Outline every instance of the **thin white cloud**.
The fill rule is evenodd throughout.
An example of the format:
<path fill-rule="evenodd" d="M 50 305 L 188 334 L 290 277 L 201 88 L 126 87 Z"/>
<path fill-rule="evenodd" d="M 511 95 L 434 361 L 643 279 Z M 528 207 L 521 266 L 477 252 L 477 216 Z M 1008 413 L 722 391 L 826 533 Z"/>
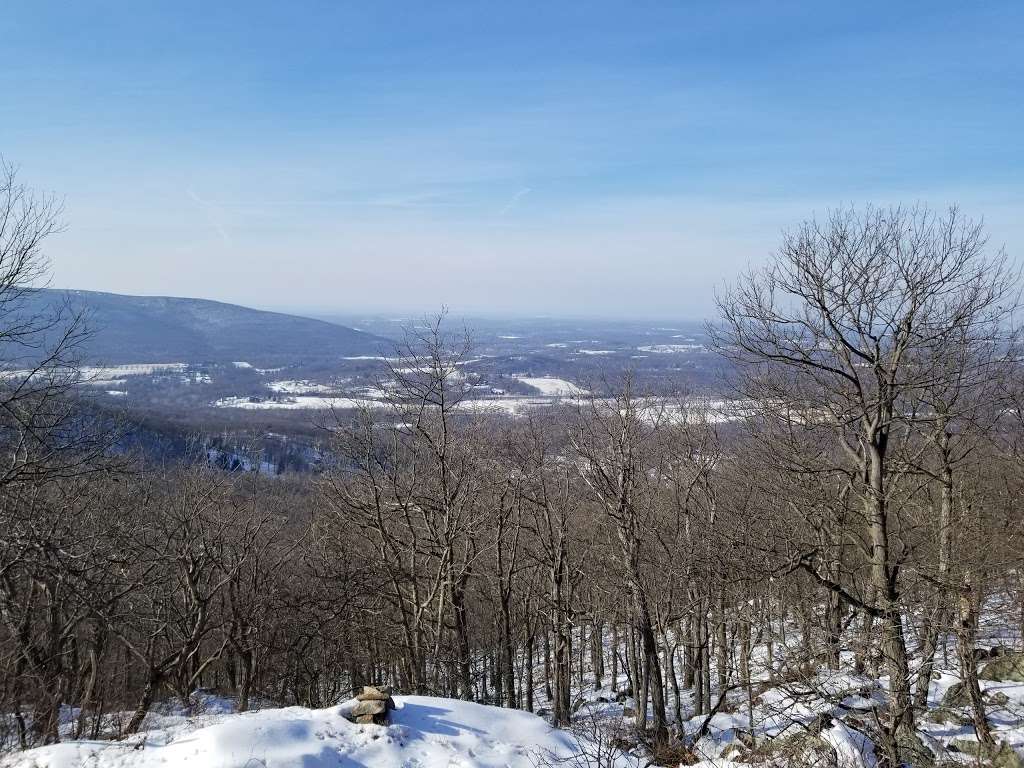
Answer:
<path fill-rule="evenodd" d="M 520 201 L 524 197 L 533 190 L 527 186 L 517 191 L 502 208 L 499 212 L 500 217 L 508 214 Z"/>

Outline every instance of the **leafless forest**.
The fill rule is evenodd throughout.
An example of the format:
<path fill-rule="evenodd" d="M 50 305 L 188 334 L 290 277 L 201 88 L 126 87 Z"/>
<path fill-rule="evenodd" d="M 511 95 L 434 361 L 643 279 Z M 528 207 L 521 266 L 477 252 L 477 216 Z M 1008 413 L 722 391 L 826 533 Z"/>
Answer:
<path fill-rule="evenodd" d="M 857 208 L 833 212 L 792 229 L 764 268 L 734 279 L 708 329 L 733 373 L 717 393 L 648 394 L 623 375 L 564 408 L 513 419 L 462 409 L 456 363 L 472 350 L 443 320 L 412 331 L 392 370 L 389 408 L 334 414 L 323 423 L 339 461 L 323 473 L 277 477 L 225 472 L 198 461 L 166 466 L 111 450 L 123 425 L 93 409 L 70 385 L 77 340 L 88 329 L 74 316 L 25 317 L 16 312 L 20 299 L 47 274 L 43 243 L 62 221 L 57 203 L 25 189 L 10 171 L 0 185 L 0 348 L 9 369 L 34 361 L 31 376 L 6 379 L 0 398 L 0 750 L 24 748 L 70 737 L 115 738 L 135 732 L 156 704 L 208 688 L 237 698 L 239 710 L 266 704 L 326 707 L 368 683 L 534 711 L 567 729 L 594 692 L 635 698 L 634 728 L 620 736 L 677 765 L 716 713 L 728 710 L 748 718 L 747 747 L 757 751 L 758 697 L 772 686 L 828 697 L 821 669 L 886 682 L 887 696 L 868 695 L 849 721 L 872 738 L 885 765 L 925 762 L 920 724 L 936 712 L 927 695 L 937 665 L 958 670 L 962 705 L 981 744 L 994 745 L 990 702 L 979 685 L 979 654 L 1019 654 L 1024 622 L 1024 521 L 1021 516 L 1024 392 L 1017 345 L 1018 272 L 978 225 L 955 210 Z"/>

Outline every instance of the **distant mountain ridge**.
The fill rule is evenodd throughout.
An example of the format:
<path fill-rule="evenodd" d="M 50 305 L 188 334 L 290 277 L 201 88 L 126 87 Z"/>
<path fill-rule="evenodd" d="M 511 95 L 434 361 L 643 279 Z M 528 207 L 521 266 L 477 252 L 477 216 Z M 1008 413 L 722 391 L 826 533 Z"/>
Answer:
<path fill-rule="evenodd" d="M 85 361 L 118 364 L 136 362 L 224 362 L 243 361 L 265 366 L 295 362 L 312 362 L 350 356 L 379 354 L 389 348 L 390 342 L 382 337 L 330 322 L 203 299 L 156 296 L 137 296 L 69 289 L 40 289 L 29 296 L 21 312 L 42 314 L 66 302 L 75 312 L 83 311 L 92 334 L 82 349 Z"/>

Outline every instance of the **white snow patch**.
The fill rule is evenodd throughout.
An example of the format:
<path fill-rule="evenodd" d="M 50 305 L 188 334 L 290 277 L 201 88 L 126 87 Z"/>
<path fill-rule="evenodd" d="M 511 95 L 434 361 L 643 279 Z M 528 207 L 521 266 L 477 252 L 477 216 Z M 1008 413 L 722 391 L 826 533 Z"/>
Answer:
<path fill-rule="evenodd" d="M 212 404 L 216 407 L 223 408 L 233 408 L 247 410 L 271 410 L 275 409 L 290 410 L 307 410 L 354 409 L 379 407 L 382 405 L 379 401 L 362 398 L 307 396 L 284 397 L 267 400 L 240 396 L 220 398 Z"/>
<path fill-rule="evenodd" d="M 700 344 L 656 344 L 637 347 L 637 349 L 642 352 L 662 354 L 677 354 L 689 352 L 706 351 L 706 348 Z"/>
<path fill-rule="evenodd" d="M 333 389 L 328 385 L 322 384 L 308 380 L 282 380 L 270 382 L 267 385 L 269 389 L 275 392 L 285 394 L 308 394 L 329 392 Z"/>
<path fill-rule="evenodd" d="M 563 396 L 572 396 L 586 394 L 586 391 L 575 384 L 563 379 L 552 377 L 539 377 L 517 376 L 516 379 L 526 384 L 539 390 L 542 395 L 558 397 Z"/>
<path fill-rule="evenodd" d="M 355 701 L 319 711 L 296 707 L 205 718 L 196 729 L 181 728 L 149 731 L 121 742 L 74 741 L 38 748 L 14 755 L 7 768 L 164 768 L 172 765 L 193 768 L 289 768 L 296 766 L 415 766 L 419 768 L 534 768 L 543 754 L 564 759 L 576 752 L 576 743 L 566 732 L 552 729 L 544 720 L 526 712 L 432 697 L 398 695 L 390 726 L 352 724 L 344 716 Z"/>

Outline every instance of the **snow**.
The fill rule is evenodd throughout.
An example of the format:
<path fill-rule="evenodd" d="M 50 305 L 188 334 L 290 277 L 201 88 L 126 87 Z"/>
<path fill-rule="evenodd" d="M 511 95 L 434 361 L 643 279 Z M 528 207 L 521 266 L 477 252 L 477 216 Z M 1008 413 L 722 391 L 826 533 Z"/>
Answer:
<path fill-rule="evenodd" d="M 702 352 L 707 350 L 702 344 L 656 344 L 637 347 L 638 351 L 659 354 L 677 354 L 691 352 Z"/>
<path fill-rule="evenodd" d="M 250 369 L 254 367 L 250 363 L 243 361 L 236 361 L 231 364 L 236 368 L 245 369 Z"/>
<path fill-rule="evenodd" d="M 268 388 L 276 393 L 291 394 L 309 394 L 329 392 L 333 389 L 328 385 L 318 383 L 307 380 L 281 380 L 271 382 L 267 384 Z"/>
<path fill-rule="evenodd" d="M 136 363 L 112 366 L 80 366 L 77 371 L 81 384 L 118 383 L 125 377 L 130 376 L 152 375 L 157 373 L 178 372 L 185 372 L 188 367 L 188 363 Z M 0 378 L 7 379 L 17 379 L 32 375 L 33 371 L 26 369 L 22 370 L 9 370 L 0 372 Z"/>
<path fill-rule="evenodd" d="M 552 406 L 552 400 L 540 397 L 534 398 L 512 397 L 495 397 L 493 398 L 479 398 L 462 400 L 457 409 L 468 412 L 502 414 L 513 417 L 521 416 L 535 409 L 548 407 Z"/>
<path fill-rule="evenodd" d="M 267 400 L 257 399 L 241 396 L 220 398 L 212 404 L 216 407 L 225 408 L 234 408 L 246 410 L 271 410 L 275 409 L 290 410 L 306 410 L 355 409 L 379 407 L 383 404 L 378 401 L 362 398 L 305 396 L 286 397 Z"/>
<path fill-rule="evenodd" d="M 81 377 L 85 379 L 114 379 L 127 376 L 148 375 L 170 372 L 184 372 L 188 367 L 188 363 L 138 363 L 113 366 L 96 367 L 84 366 L 79 369 Z"/>
<path fill-rule="evenodd" d="M 585 390 L 569 381 L 563 379 L 552 377 L 539 377 L 517 376 L 516 379 L 526 384 L 539 390 L 542 395 L 558 397 L 563 396 L 572 396 L 586 394 Z"/>
<path fill-rule="evenodd" d="M 590 678 L 572 693 L 581 704 L 575 714 L 575 733 L 554 730 L 543 720 L 526 712 L 434 697 L 394 696 L 397 706 L 389 726 L 355 725 L 345 719 L 355 700 L 322 710 L 288 707 L 234 715 L 230 700 L 211 694 L 199 695 L 199 711 L 187 712 L 165 702 L 146 718 L 144 732 L 121 741 L 70 741 L 0 757 L 1 768 L 152 768 L 181 765 L 190 768 L 253 768 L 401 766 L 411 768 L 550 768 L 557 765 L 569 768 L 598 764 L 585 758 L 559 763 L 587 746 L 581 739 L 593 732 L 591 725 L 627 736 L 635 718 L 624 715 L 624 708 L 635 710 L 636 700 L 616 695 L 609 685 L 593 690 Z M 786 754 L 785 739 L 806 735 L 813 720 L 824 724 L 816 739 L 835 750 L 836 761 L 829 764 L 847 768 L 877 768 L 881 756 L 864 726 L 874 707 L 886 705 L 886 679 L 822 669 L 806 679 L 789 681 L 765 688 L 752 702 L 757 744 L 770 749 L 774 739 Z M 693 746 L 699 768 L 748 767 L 740 739 L 748 732 L 745 692 L 736 689 L 728 696 L 728 705 L 710 719 L 708 733 Z M 1006 696 L 1005 705 L 990 705 L 989 714 L 997 741 L 1024 751 L 1024 683 L 981 680 L 983 690 Z M 921 738 L 951 765 L 958 764 L 957 754 L 945 751 L 954 740 L 974 740 L 972 727 L 921 720 Z M 706 716 L 693 714 L 689 690 L 682 695 L 684 732 L 692 736 L 702 725 Z M 929 704 L 934 709 L 957 677 L 945 668 L 932 686 Z M 759 687 L 767 681 L 766 648 L 762 644 L 755 650 L 752 667 Z M 601 768 L 625 768 L 647 764 L 642 756 L 620 754 L 614 766 L 602 761 Z M 852 654 L 844 651 L 844 665 L 852 664 Z M 625 676 L 620 672 L 618 690 L 624 690 Z"/>
<path fill-rule="evenodd" d="M 309 768 L 377 766 L 408 766 L 412 768 L 533 768 L 546 758 L 565 759 L 578 750 L 572 735 L 552 729 L 543 719 L 528 713 L 453 700 L 421 696 L 397 696 L 390 726 L 352 724 L 344 716 L 355 700 L 322 711 L 293 707 L 232 715 L 208 715 L 189 722 L 151 730 L 120 742 L 74 741 L 39 748 L 9 756 L 4 768 L 163 768 L 167 766 L 188 766 L 192 768 Z"/>

